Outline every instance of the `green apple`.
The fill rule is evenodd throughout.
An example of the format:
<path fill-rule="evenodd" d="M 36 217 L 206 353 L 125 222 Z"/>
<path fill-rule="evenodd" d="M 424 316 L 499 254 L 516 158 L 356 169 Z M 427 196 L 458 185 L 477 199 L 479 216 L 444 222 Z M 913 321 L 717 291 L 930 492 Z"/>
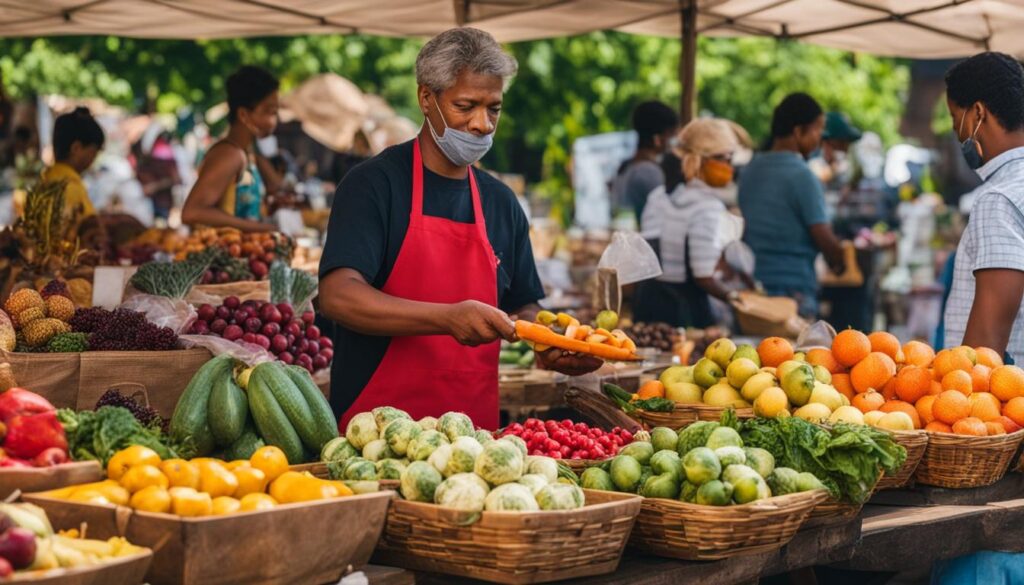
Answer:
<path fill-rule="evenodd" d="M 737 349 L 736 344 L 727 338 L 720 338 L 709 345 L 705 351 L 704 357 L 711 360 L 717 364 L 723 369 L 727 367 Z"/>
<path fill-rule="evenodd" d="M 779 365 L 776 370 L 776 375 L 779 380 L 783 380 L 790 372 L 807 364 L 803 362 L 795 360 L 788 360 Z"/>
<path fill-rule="evenodd" d="M 666 398 L 678 403 L 689 404 L 701 404 L 702 400 L 704 389 L 694 383 L 684 382 L 676 382 L 665 384 Z"/>
<path fill-rule="evenodd" d="M 707 358 L 701 358 L 695 365 L 693 371 L 694 382 L 704 388 L 708 388 L 716 384 L 724 375 L 724 371 L 717 363 Z"/>
<path fill-rule="evenodd" d="M 799 367 L 792 368 L 782 377 L 780 377 L 782 387 L 792 404 L 798 406 L 802 406 L 808 403 L 816 381 L 811 366 L 802 363 Z"/>
<path fill-rule="evenodd" d="M 667 387 L 671 384 L 683 382 L 686 383 L 694 383 L 693 366 L 671 366 L 662 372 L 659 378 L 663 385 Z"/>
<path fill-rule="evenodd" d="M 758 366 L 752 361 L 746 358 L 740 358 L 731 360 L 726 369 L 726 376 L 729 384 L 738 389 L 742 388 L 745 383 L 753 376 L 758 373 Z"/>
<path fill-rule="evenodd" d="M 736 351 L 733 355 L 732 360 L 736 360 L 742 358 L 750 359 L 752 361 L 760 368 L 762 364 L 761 363 L 760 357 L 755 348 L 749 344 L 742 344 L 737 347 Z"/>

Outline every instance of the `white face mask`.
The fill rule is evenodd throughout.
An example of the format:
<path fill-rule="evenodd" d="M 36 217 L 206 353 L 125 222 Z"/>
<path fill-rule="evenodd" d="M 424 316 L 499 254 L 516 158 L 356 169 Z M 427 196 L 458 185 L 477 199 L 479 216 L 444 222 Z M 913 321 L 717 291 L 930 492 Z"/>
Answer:
<path fill-rule="evenodd" d="M 425 117 L 428 127 L 435 142 L 450 161 L 457 166 L 468 166 L 478 161 L 489 151 L 493 144 L 493 133 L 481 136 L 468 132 L 450 128 L 447 124 L 435 98 L 435 106 L 445 125 L 444 135 L 439 136 L 434 129 L 429 119 Z"/>

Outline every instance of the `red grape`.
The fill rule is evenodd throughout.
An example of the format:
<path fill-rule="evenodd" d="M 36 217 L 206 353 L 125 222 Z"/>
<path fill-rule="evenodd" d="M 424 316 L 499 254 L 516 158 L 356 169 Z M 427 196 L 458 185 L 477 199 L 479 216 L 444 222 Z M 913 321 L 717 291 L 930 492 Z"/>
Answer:
<path fill-rule="evenodd" d="M 217 318 L 211 323 L 209 327 L 210 331 L 221 336 L 228 324 L 225 320 L 221 318 Z"/>
<path fill-rule="evenodd" d="M 273 338 L 275 335 L 279 334 L 281 329 L 279 324 L 275 322 L 268 322 L 264 319 L 265 324 L 263 326 L 260 332 L 265 335 L 269 338 Z"/>
<path fill-rule="evenodd" d="M 301 318 L 304 323 L 308 325 L 312 325 L 315 319 L 315 315 L 313 311 L 307 311 L 302 314 Z"/>
<path fill-rule="evenodd" d="M 277 359 L 283 363 L 290 365 L 294 363 L 294 358 L 291 353 L 284 351 L 286 352 L 281 352 L 277 354 Z"/>
<path fill-rule="evenodd" d="M 237 325 L 233 324 L 232 325 L 228 325 L 224 328 L 222 336 L 225 339 L 229 341 L 236 341 L 242 337 L 244 333 L 241 327 Z"/>
<path fill-rule="evenodd" d="M 255 344 L 256 342 L 256 334 L 252 332 L 247 332 L 242 335 L 241 340 L 246 343 L 250 343 Z"/>
<path fill-rule="evenodd" d="M 289 345 L 286 336 L 279 334 L 275 334 L 271 339 L 271 346 L 274 352 L 280 354 L 284 352 L 288 349 Z"/>
<path fill-rule="evenodd" d="M 269 338 L 264 335 L 260 334 L 256 334 L 254 342 L 258 345 L 265 349 L 269 350 L 271 346 L 271 342 Z"/>
<path fill-rule="evenodd" d="M 216 314 L 216 308 L 209 304 L 202 304 L 197 311 L 198 318 L 204 322 L 210 322 L 215 318 Z"/>

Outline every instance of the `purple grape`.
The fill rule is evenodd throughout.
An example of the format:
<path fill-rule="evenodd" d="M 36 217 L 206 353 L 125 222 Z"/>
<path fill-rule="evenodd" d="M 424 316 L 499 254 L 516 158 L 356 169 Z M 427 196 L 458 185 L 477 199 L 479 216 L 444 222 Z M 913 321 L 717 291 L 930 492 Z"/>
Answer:
<path fill-rule="evenodd" d="M 305 352 L 311 356 L 315 356 L 319 354 L 320 348 L 320 344 L 316 341 L 311 341 L 307 340 L 308 344 L 307 348 Z"/>
<path fill-rule="evenodd" d="M 313 311 L 307 311 L 302 314 L 301 318 L 304 323 L 308 325 L 312 325 L 315 319 L 315 315 Z"/>
<path fill-rule="evenodd" d="M 209 325 L 206 321 L 200 320 L 196 320 L 191 327 L 191 334 L 202 335 L 209 333 L 210 329 Z"/>
<path fill-rule="evenodd" d="M 222 305 L 216 309 L 215 317 L 226 321 L 230 320 L 232 315 L 232 310 L 227 307 Z"/>
<path fill-rule="evenodd" d="M 329 363 L 327 359 L 322 355 L 318 355 L 313 358 L 312 363 L 314 369 L 319 370 L 323 369 L 327 367 Z"/>
<path fill-rule="evenodd" d="M 269 338 L 264 335 L 260 334 L 255 334 L 255 343 L 265 349 L 269 350 L 271 347 L 271 342 Z"/>
<path fill-rule="evenodd" d="M 279 324 L 275 322 L 268 322 L 264 319 L 265 324 L 262 326 L 261 333 L 269 338 L 273 338 L 275 335 L 279 334 L 281 329 Z"/>
<path fill-rule="evenodd" d="M 292 354 L 286 351 L 277 354 L 277 359 L 282 362 L 289 365 L 293 364 L 295 360 Z"/>
<path fill-rule="evenodd" d="M 236 310 L 240 305 L 240 299 L 236 296 L 229 296 L 223 299 L 222 306 L 223 306 L 230 310 Z"/>
<path fill-rule="evenodd" d="M 255 333 L 260 331 L 263 327 L 263 323 L 258 318 L 252 317 L 248 317 L 244 322 L 244 326 L 247 331 Z"/>
<path fill-rule="evenodd" d="M 305 330 L 305 338 L 312 340 L 319 340 L 321 333 L 318 327 L 314 325 L 309 325 Z"/>
<path fill-rule="evenodd" d="M 251 332 L 247 332 L 242 335 L 241 340 L 246 343 L 251 343 L 256 344 L 256 334 Z"/>
<path fill-rule="evenodd" d="M 207 323 L 213 320 L 216 316 L 216 309 L 212 305 L 208 304 L 203 304 L 198 308 L 197 313 L 198 319 L 202 320 L 202 321 Z"/>

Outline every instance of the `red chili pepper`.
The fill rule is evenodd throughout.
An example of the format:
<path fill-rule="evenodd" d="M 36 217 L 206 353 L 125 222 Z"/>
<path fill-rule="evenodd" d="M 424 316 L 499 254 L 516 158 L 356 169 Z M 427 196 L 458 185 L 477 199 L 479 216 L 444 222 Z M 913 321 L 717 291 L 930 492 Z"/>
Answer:
<path fill-rule="evenodd" d="M 48 448 L 57 447 L 67 451 L 67 442 L 63 427 L 58 420 L 55 411 L 26 415 L 15 415 L 7 423 L 7 433 L 3 446 L 5 453 L 16 458 L 31 459 Z"/>

